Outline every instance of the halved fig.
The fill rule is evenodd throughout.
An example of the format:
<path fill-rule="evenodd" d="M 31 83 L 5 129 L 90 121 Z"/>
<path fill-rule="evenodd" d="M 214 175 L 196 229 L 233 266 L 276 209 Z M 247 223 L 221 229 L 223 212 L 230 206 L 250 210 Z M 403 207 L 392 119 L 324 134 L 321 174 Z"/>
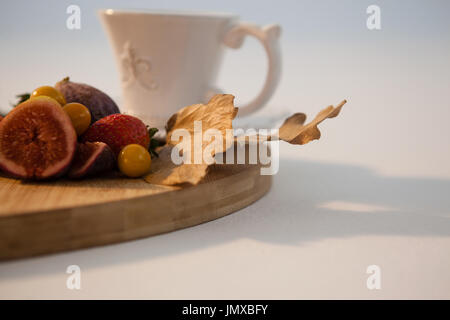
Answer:
<path fill-rule="evenodd" d="M 42 96 L 30 99 L 18 105 L 0 122 L 0 167 L 5 171 L 16 177 L 27 179 L 46 179 L 62 175 L 67 171 L 75 153 L 77 137 L 70 119 L 60 106 L 57 101 L 51 98 Z"/>
<path fill-rule="evenodd" d="M 78 144 L 76 154 L 67 177 L 75 179 L 96 175 L 102 173 L 113 170 L 116 162 L 114 153 L 108 145 L 102 142 L 87 142 Z"/>

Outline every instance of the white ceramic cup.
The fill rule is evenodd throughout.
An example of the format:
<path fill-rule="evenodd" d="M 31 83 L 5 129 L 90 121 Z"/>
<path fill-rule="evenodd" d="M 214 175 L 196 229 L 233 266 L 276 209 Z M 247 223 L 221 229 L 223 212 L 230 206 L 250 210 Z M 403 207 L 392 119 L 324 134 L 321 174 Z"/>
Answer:
<path fill-rule="evenodd" d="M 225 47 L 236 49 L 241 47 L 245 36 L 250 35 L 259 40 L 265 49 L 268 59 L 268 70 L 264 86 L 259 94 L 246 105 L 240 107 L 239 116 L 247 115 L 262 107 L 271 97 L 279 82 L 281 67 L 279 40 L 281 29 L 279 25 L 270 25 L 263 27 L 238 21 L 238 17 L 233 14 L 139 11 L 105 9 L 99 12 L 100 18 L 106 30 L 115 55 L 121 80 L 123 99 L 121 107 L 123 112 L 139 117 L 150 126 L 162 129 L 170 116 L 184 106 L 208 101 L 211 96 L 222 91 L 213 87 L 221 64 L 222 55 Z M 244 72 L 238 76 L 245 76 Z"/>

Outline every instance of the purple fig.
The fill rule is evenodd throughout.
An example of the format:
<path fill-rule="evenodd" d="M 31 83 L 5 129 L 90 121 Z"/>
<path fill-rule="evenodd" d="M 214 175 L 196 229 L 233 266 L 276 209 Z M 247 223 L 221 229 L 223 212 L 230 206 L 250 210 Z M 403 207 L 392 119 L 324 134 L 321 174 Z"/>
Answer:
<path fill-rule="evenodd" d="M 91 114 L 91 124 L 98 120 L 112 114 L 121 113 L 115 102 L 105 93 L 93 87 L 86 84 L 71 82 L 68 76 L 62 80 L 55 84 L 55 88 L 63 94 L 67 103 L 76 102 L 80 103 L 87 107 Z"/>
<path fill-rule="evenodd" d="M 77 150 L 67 177 L 75 179 L 91 176 L 110 171 L 114 169 L 116 162 L 114 154 L 111 149 L 107 144 L 100 142 L 87 142 L 78 144 Z"/>

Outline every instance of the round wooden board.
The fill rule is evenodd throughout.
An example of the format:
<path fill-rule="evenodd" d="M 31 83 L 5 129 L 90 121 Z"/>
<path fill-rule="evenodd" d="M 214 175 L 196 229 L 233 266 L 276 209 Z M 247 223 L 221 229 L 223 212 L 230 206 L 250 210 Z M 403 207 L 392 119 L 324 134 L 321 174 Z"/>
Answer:
<path fill-rule="evenodd" d="M 49 182 L 26 182 L 0 176 L 0 260 L 16 258 L 101 245 L 145 237 L 196 225 L 219 218 L 247 206 L 261 197 L 270 189 L 271 176 L 260 175 L 260 165 L 213 165 L 202 183 L 196 186 L 170 187 L 149 184 L 141 179 L 126 179 L 115 176 L 77 181 L 62 180 Z"/>

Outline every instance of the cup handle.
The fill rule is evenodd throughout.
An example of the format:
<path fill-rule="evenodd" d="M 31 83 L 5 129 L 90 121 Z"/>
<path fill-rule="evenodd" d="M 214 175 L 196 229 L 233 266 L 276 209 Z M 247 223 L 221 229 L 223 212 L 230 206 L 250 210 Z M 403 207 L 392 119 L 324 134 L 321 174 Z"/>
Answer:
<path fill-rule="evenodd" d="M 244 116 L 256 111 L 266 104 L 273 94 L 279 83 L 281 72 L 281 54 L 279 40 L 281 32 L 281 28 L 279 25 L 275 24 L 268 25 L 263 27 L 248 23 L 242 22 L 232 27 L 226 34 L 223 41 L 225 45 L 236 50 L 241 47 L 246 36 L 249 35 L 258 39 L 265 49 L 268 59 L 268 70 L 264 86 L 258 95 L 252 100 L 244 106 L 239 106 L 239 115 Z"/>

